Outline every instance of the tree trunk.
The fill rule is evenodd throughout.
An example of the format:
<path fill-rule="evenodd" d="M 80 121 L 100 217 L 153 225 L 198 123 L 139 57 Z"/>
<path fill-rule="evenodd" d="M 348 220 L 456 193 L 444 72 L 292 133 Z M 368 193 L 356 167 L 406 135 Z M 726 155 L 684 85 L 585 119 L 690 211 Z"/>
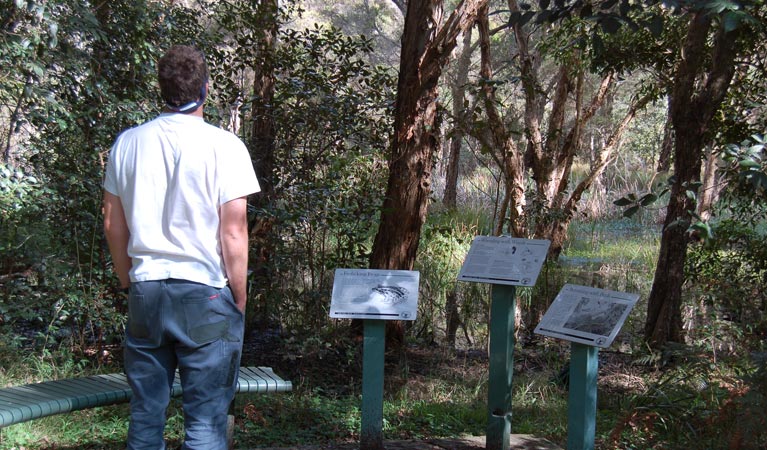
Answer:
<path fill-rule="evenodd" d="M 658 158 L 657 167 L 656 171 L 659 173 L 665 173 L 669 171 L 671 166 L 671 160 L 674 144 L 674 132 L 673 125 L 671 121 L 670 111 L 664 126 L 664 133 L 660 151 Z"/>
<path fill-rule="evenodd" d="M 455 78 L 452 82 L 451 90 L 452 94 L 452 112 L 454 120 L 461 123 L 465 122 L 465 112 L 466 87 L 472 51 L 471 43 L 472 33 L 469 27 L 463 35 L 463 44 L 460 56 L 457 61 Z M 449 208 L 455 208 L 457 200 L 457 191 L 460 154 L 464 135 L 462 126 L 455 126 L 450 139 L 450 148 L 445 178 L 445 189 L 443 197 L 443 204 Z"/>
<path fill-rule="evenodd" d="M 445 179 L 445 189 L 443 197 L 443 204 L 449 208 L 456 208 L 457 202 L 457 191 L 461 149 L 464 136 L 463 129 L 463 124 L 466 120 L 465 115 L 466 87 L 471 60 L 472 48 L 471 44 L 472 34 L 472 28 L 470 27 L 463 33 L 463 42 L 461 52 L 457 61 L 455 77 L 451 85 L 452 99 L 452 110 L 453 118 L 459 125 L 454 127 L 450 141 L 449 153 Z M 446 332 L 446 345 L 451 349 L 455 348 L 457 331 L 461 323 L 458 304 L 458 288 L 455 282 L 445 294 Z"/>
<path fill-rule="evenodd" d="M 375 237 L 370 262 L 370 268 L 400 270 L 412 270 L 418 247 L 421 229 L 426 218 L 431 189 L 431 171 L 433 163 L 433 156 L 438 149 L 439 127 L 437 109 L 438 81 L 457 43 L 457 37 L 468 29 L 475 21 L 477 8 L 488 0 L 463 0 L 441 27 L 443 9 L 441 0 L 408 0 L 403 34 L 399 77 L 394 116 L 394 132 L 389 157 L 389 177 L 378 230 Z M 404 330 L 401 324 L 389 326 L 393 334 L 389 342 L 400 344 L 404 341 Z"/>
<path fill-rule="evenodd" d="M 700 192 L 699 201 L 697 207 L 697 213 L 703 221 L 709 221 L 711 214 L 711 210 L 718 198 L 720 190 L 720 186 L 718 185 L 717 166 L 718 157 L 712 146 L 707 146 L 705 153 L 705 162 L 703 170 L 703 177 Z"/>
<path fill-rule="evenodd" d="M 274 94 L 274 79 L 273 58 L 278 29 L 278 0 L 263 0 L 258 3 L 259 15 L 270 18 L 262 23 L 268 24 L 261 30 L 257 60 L 253 61 L 254 76 L 252 114 L 252 126 L 250 138 L 250 149 L 261 190 L 254 198 L 253 202 L 257 211 L 268 211 L 274 199 L 274 155 L 276 134 L 271 105 Z M 274 250 L 275 237 L 273 232 L 276 218 L 257 213 L 249 224 L 251 242 L 257 253 L 251 264 L 253 271 L 250 297 L 255 300 L 254 322 L 263 327 L 268 326 L 271 310 L 266 293 L 270 284 L 271 275 L 269 271 L 270 263 Z"/>
<path fill-rule="evenodd" d="M 446 345 L 453 350 L 455 347 L 457 331 L 461 323 L 458 306 L 458 299 L 457 284 L 453 283 L 451 289 L 446 292 Z"/>
<path fill-rule="evenodd" d="M 501 203 L 494 234 L 499 235 L 503 234 L 504 225 L 508 224 L 508 232 L 514 237 L 526 237 L 527 233 L 523 213 L 523 209 L 526 203 L 525 194 L 525 174 L 524 155 L 519 149 L 513 133 L 508 129 L 498 109 L 494 86 L 486 83 L 482 88 L 481 93 L 488 120 L 488 131 L 485 136 L 478 136 L 484 145 L 492 151 L 492 156 L 501 170 L 504 184 L 504 199 Z M 494 75 L 490 51 L 490 34 L 488 12 L 488 6 L 480 9 L 477 22 L 479 31 L 481 60 L 480 67 L 480 75 L 483 80 L 492 80 Z"/>
<path fill-rule="evenodd" d="M 687 230 L 691 221 L 690 211 L 695 211 L 695 204 L 687 194 L 687 190 L 695 192 L 694 185 L 700 178 L 702 152 L 708 138 L 707 133 L 712 119 L 722 102 L 731 83 L 734 71 L 736 31 L 717 30 L 710 51 L 706 45 L 712 25 L 712 17 L 703 12 L 697 12 L 692 16 L 674 78 L 669 111 L 675 134 L 674 145 L 674 182 L 671 188 L 669 202 L 660 245 L 660 251 L 653 284 L 648 301 L 648 308 L 645 326 L 645 340 L 653 347 L 658 348 L 669 342 L 683 342 L 681 310 L 682 306 L 682 288 L 684 281 L 684 268 L 689 237 Z"/>
<path fill-rule="evenodd" d="M 525 135 L 527 142 L 527 157 L 535 186 L 537 196 L 543 207 L 550 208 L 562 179 L 556 175 L 557 168 L 569 158 L 562 151 L 562 131 L 567 103 L 572 87 L 571 70 L 563 64 L 555 75 L 554 92 L 549 94 L 541 85 L 537 62 L 542 59 L 531 53 L 528 40 L 530 35 L 520 23 L 515 23 L 513 28 L 519 56 L 521 79 L 525 102 L 524 109 Z M 533 235 L 538 238 L 545 238 L 549 235 L 551 222 L 541 216 L 536 222 Z M 514 12 L 522 12 L 516 0 L 508 0 L 510 10 Z M 547 132 L 543 132 L 544 114 L 549 113 Z M 551 98 L 551 105 L 547 108 L 548 99 Z"/>
<path fill-rule="evenodd" d="M 389 158 L 389 178 L 378 231 L 376 235 L 370 260 L 370 268 L 412 270 L 418 246 L 421 228 L 426 217 L 430 191 L 433 156 L 438 146 L 437 83 L 454 47 L 459 34 L 465 31 L 475 20 L 477 8 L 486 1 L 472 0 L 461 2 L 444 24 L 438 28 L 442 15 L 442 1 L 412 0 L 408 2 L 402 41 L 401 61 L 395 110 L 394 131 Z"/>

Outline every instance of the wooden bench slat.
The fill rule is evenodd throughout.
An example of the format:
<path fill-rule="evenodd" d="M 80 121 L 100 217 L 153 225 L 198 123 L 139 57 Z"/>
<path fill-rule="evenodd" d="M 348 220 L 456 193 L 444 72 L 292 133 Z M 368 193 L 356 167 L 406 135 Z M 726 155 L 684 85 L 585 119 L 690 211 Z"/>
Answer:
<path fill-rule="evenodd" d="M 80 378 L 57 380 L 0 389 L 0 428 L 22 422 L 52 415 L 90 408 L 128 402 L 131 397 L 130 387 L 124 374 L 104 374 Z M 268 367 L 240 367 L 236 392 L 252 392 L 267 393 L 292 391 L 292 383 L 279 377 Z M 171 396 L 176 397 L 183 394 L 179 376 L 177 372 L 171 390 Z"/>

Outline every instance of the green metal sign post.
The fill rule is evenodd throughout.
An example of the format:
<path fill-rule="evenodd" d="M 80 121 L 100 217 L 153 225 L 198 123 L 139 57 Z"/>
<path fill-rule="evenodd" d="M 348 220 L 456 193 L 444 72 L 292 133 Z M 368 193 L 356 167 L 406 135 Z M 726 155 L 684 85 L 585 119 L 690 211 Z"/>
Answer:
<path fill-rule="evenodd" d="M 363 365 L 361 427 L 360 448 L 364 450 L 384 450 L 382 429 L 383 419 L 384 364 L 385 342 L 385 322 L 381 320 L 364 320 Z"/>
<path fill-rule="evenodd" d="M 577 285 L 567 283 L 563 286 L 535 329 L 535 333 L 571 341 L 571 353 L 569 374 L 568 431 L 567 450 L 593 450 L 595 446 L 596 411 L 598 364 L 598 349 L 609 347 L 617 336 L 623 324 L 639 298 L 639 294 L 622 292 Z"/>
<path fill-rule="evenodd" d="M 567 450 L 593 450 L 595 445 L 596 404 L 597 394 L 598 348 L 580 343 L 571 342 L 571 354 L 569 384 L 568 415 L 568 433 Z"/>
<path fill-rule="evenodd" d="M 489 361 L 488 400 L 488 421 L 486 439 L 486 450 L 510 450 L 513 364 L 515 303 L 515 286 L 494 284 L 492 288 Z"/>
<path fill-rule="evenodd" d="M 372 269 L 348 269 L 338 268 L 335 272 L 329 317 L 341 319 L 362 319 L 364 323 L 361 425 L 360 446 L 361 450 L 383 450 L 383 415 L 385 336 L 385 320 L 416 320 L 418 309 L 419 271 Z"/>
<path fill-rule="evenodd" d="M 486 436 L 486 449 L 495 450 L 509 450 L 511 437 L 513 354 L 515 339 L 514 335 L 516 286 L 534 286 L 546 257 L 551 241 L 522 239 L 505 236 L 476 236 L 465 259 L 458 276 L 459 281 L 487 283 L 492 285 L 489 356 L 488 401 L 488 422 Z"/>

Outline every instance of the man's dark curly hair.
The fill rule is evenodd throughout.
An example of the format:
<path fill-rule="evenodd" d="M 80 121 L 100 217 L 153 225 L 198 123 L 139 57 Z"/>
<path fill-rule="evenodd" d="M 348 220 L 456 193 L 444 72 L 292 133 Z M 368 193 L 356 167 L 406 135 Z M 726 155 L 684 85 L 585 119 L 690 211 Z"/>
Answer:
<path fill-rule="evenodd" d="M 181 45 L 175 45 L 169 49 L 159 61 L 158 68 L 158 77 L 162 97 L 169 106 L 178 107 L 198 100 L 201 95 L 201 89 L 208 79 L 208 72 L 203 53 L 193 46 Z"/>

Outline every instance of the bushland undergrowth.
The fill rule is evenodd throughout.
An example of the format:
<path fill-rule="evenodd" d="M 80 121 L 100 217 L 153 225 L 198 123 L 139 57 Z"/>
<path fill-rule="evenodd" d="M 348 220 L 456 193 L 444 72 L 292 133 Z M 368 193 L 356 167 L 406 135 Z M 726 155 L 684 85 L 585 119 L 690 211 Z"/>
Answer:
<path fill-rule="evenodd" d="M 644 306 L 640 300 L 613 346 L 600 352 L 596 447 L 605 449 L 648 448 L 762 448 L 767 441 L 763 407 L 767 390 L 764 339 L 741 330 L 739 318 L 723 317 L 707 322 L 710 328 L 698 327 L 688 345 L 651 352 L 641 342 Z M 408 341 L 403 353 L 387 352 L 384 430 L 386 439 L 413 439 L 484 434 L 486 421 L 487 329 L 488 290 L 459 286 L 462 323 L 454 348 L 445 344 L 444 291 L 455 288 L 448 273 L 460 266 L 460 251 L 468 246 L 465 235 L 477 233 L 482 221 L 445 215 L 429 224 L 430 241 L 439 244 L 425 250 L 455 263 L 450 267 L 421 263 L 426 277 L 420 302 L 424 319 L 408 328 Z M 294 392 L 274 395 L 240 395 L 236 402 L 238 448 L 348 442 L 359 440 L 361 395 L 361 347 L 342 322 L 331 322 L 317 333 L 288 330 L 254 331 L 247 340 L 243 364 L 272 366 L 278 373 L 294 382 Z M 552 299 L 565 282 L 640 293 L 644 299 L 650 286 L 658 235 L 651 225 L 623 220 L 578 223 L 563 258 L 557 263 L 547 263 L 535 288 L 518 290 L 521 304 L 536 294 Z M 519 339 L 515 350 L 512 432 L 542 436 L 563 446 L 567 438 L 567 386 L 563 376 L 569 355 L 569 344 L 529 334 Z M 120 345 L 80 345 L 50 327 L 26 332 L 29 338 L 14 338 L 14 324 L 6 324 L 0 348 L 0 383 L 7 385 L 121 370 Z M 129 418 L 126 404 L 47 418 L 5 428 L 0 445 L 2 449 L 122 448 Z M 179 403 L 174 400 L 169 408 L 167 437 L 171 448 L 180 444 L 183 422 Z M 728 324 L 730 332 L 723 335 L 715 322 Z M 690 296 L 691 309 L 702 297 Z M 710 267 L 709 287 L 717 272 Z M 720 311 L 712 304 L 709 311 Z"/>

